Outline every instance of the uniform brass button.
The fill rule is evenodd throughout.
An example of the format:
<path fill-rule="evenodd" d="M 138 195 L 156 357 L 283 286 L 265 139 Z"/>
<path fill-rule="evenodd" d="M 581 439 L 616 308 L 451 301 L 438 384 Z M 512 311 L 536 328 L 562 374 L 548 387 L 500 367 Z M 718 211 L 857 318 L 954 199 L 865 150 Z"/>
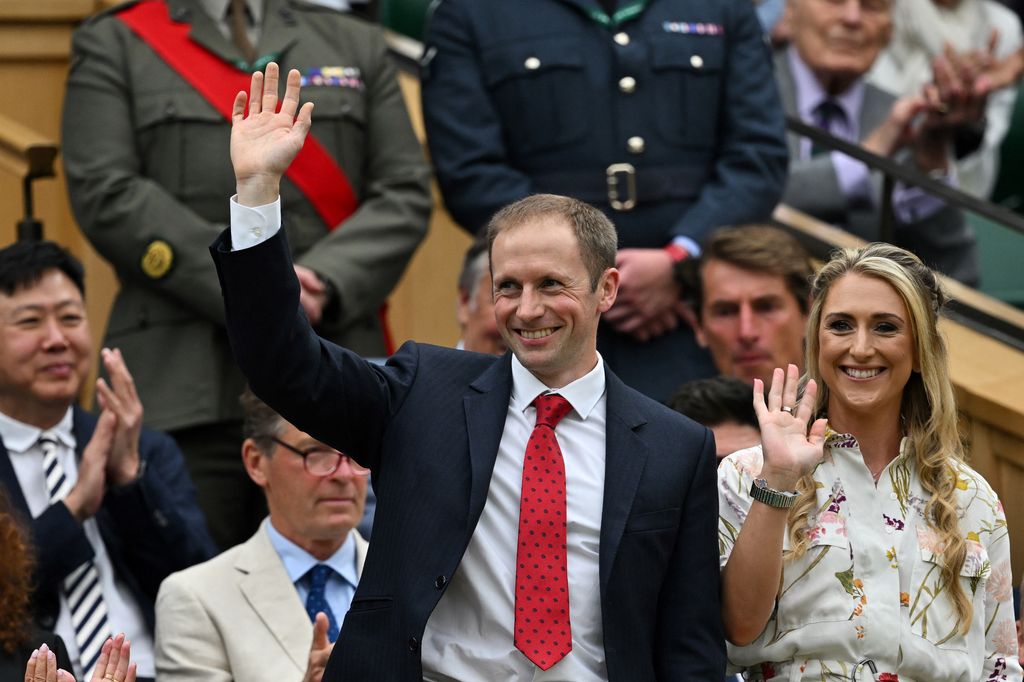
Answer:
<path fill-rule="evenodd" d="M 621 46 L 627 46 L 630 42 L 630 38 L 628 34 L 624 32 L 618 32 L 613 37 L 614 42 Z"/>
<path fill-rule="evenodd" d="M 698 55 L 693 55 L 690 59 L 691 66 L 696 69 L 702 68 L 704 63 L 702 57 Z"/>
<path fill-rule="evenodd" d="M 627 141 L 627 146 L 630 153 L 637 154 L 643 153 L 645 149 L 645 140 L 639 136 L 632 136 Z"/>
<path fill-rule="evenodd" d="M 526 69 L 531 70 L 535 70 L 539 68 L 541 64 L 540 60 L 536 57 L 531 56 L 525 60 L 524 65 Z"/>
<path fill-rule="evenodd" d="M 636 79 L 630 76 L 625 76 L 619 80 L 619 88 L 621 92 L 626 93 L 633 93 L 636 88 Z"/>

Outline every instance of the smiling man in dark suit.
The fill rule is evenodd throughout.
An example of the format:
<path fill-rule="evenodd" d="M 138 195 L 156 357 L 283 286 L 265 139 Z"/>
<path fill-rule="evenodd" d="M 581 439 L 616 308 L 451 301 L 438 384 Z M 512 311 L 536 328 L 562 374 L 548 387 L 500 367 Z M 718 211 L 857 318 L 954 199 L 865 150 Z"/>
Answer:
<path fill-rule="evenodd" d="M 722 680 L 724 661 L 718 590 L 714 447 L 710 432 L 627 387 L 605 366 L 596 349 L 598 318 L 614 304 L 618 286 L 614 227 L 600 211 L 575 199 L 538 194 L 504 208 L 490 221 L 489 235 L 496 322 L 512 353 L 497 357 L 408 342 L 383 368 L 316 336 L 302 313 L 286 240 L 276 221 L 277 184 L 311 124 L 312 105 L 299 106 L 299 74 L 290 72 L 285 97 L 277 115 L 277 66 L 254 76 L 247 117 L 243 92 L 236 98 L 231 150 L 239 190 L 232 202 L 232 226 L 212 247 L 222 283 L 231 343 L 254 392 L 300 428 L 372 469 L 379 507 L 364 573 L 325 674 L 324 680 Z"/>

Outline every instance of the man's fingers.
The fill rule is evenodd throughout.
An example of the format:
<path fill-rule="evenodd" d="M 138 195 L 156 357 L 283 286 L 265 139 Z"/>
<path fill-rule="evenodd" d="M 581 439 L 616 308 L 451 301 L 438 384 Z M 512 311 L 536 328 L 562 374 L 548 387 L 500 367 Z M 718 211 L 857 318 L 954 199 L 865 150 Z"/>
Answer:
<path fill-rule="evenodd" d="M 279 68 L 275 62 L 269 62 L 266 67 L 263 87 L 262 104 L 262 111 L 273 113 L 277 111 Z"/>
<path fill-rule="evenodd" d="M 315 618 L 313 630 L 313 635 L 311 647 L 311 652 L 324 648 L 330 644 L 328 638 L 329 620 L 325 613 L 318 612 Z"/>
<path fill-rule="evenodd" d="M 312 121 L 312 114 L 314 107 L 313 102 L 305 102 L 302 106 L 294 124 L 293 129 L 304 137 L 309 132 Z"/>
<path fill-rule="evenodd" d="M 263 90 L 263 81 L 264 77 L 262 72 L 256 70 L 252 76 L 250 85 L 249 102 L 249 110 L 248 114 L 250 117 L 261 113 L 262 98 Z"/>
<path fill-rule="evenodd" d="M 233 124 L 236 124 L 243 120 L 245 116 L 245 110 L 248 98 L 245 91 L 239 91 L 236 95 L 233 103 L 232 112 L 232 120 Z"/>
<path fill-rule="evenodd" d="M 286 81 L 286 88 L 284 97 L 281 104 L 281 112 L 294 118 L 299 108 L 299 98 L 301 79 L 299 71 L 295 69 L 291 69 L 288 73 Z"/>

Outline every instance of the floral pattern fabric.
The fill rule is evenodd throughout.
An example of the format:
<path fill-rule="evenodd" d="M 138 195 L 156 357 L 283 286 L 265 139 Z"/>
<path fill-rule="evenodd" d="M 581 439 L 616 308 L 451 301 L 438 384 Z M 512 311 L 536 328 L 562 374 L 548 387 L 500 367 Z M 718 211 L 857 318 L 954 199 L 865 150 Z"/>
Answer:
<path fill-rule="evenodd" d="M 904 439 L 899 456 L 884 469 L 876 485 L 852 436 L 829 432 L 825 457 L 813 474 L 817 488 L 815 504 L 807 518 L 809 547 L 803 557 L 785 562 L 776 608 L 760 638 L 746 647 L 729 646 L 729 661 L 743 670 L 748 680 L 831 681 L 848 680 L 898 680 L 902 682 L 1021 682 L 1012 599 L 1009 541 L 1002 504 L 987 482 L 967 465 L 950 460 L 957 474 L 957 502 L 968 551 L 959 579 L 973 605 L 972 623 L 967 635 L 962 635 L 954 607 L 941 586 L 939 561 L 942 550 L 937 535 L 925 524 L 926 496 Z M 762 464 L 760 446 L 730 454 L 719 467 L 720 522 L 719 527 L 720 562 L 725 567 L 752 501 L 748 491 Z M 782 550 L 790 549 L 787 536 Z"/>

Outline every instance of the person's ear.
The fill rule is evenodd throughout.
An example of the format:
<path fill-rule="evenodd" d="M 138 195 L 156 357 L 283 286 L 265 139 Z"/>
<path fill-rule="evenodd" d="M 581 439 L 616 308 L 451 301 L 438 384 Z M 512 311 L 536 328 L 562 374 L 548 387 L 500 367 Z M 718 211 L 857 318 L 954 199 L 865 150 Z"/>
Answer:
<path fill-rule="evenodd" d="M 598 308 L 599 312 L 604 313 L 611 309 L 615 302 L 620 281 L 620 275 L 619 270 L 613 267 L 605 270 L 598 283 L 597 290 L 599 297 Z"/>
<path fill-rule="evenodd" d="M 269 457 L 261 450 L 253 439 L 248 438 L 243 442 L 242 449 L 242 459 L 247 473 L 254 483 L 262 488 L 267 486 L 267 478 L 264 469 Z"/>

